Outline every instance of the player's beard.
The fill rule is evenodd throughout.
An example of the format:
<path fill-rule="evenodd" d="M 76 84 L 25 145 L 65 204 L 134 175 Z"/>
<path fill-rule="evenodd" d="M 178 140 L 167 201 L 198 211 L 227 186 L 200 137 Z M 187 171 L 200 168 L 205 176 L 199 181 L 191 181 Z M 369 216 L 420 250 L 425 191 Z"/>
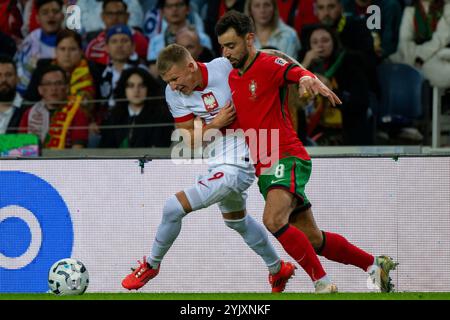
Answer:
<path fill-rule="evenodd" d="M 0 84 L 0 102 L 10 102 L 14 100 L 16 93 L 15 88 L 12 88 L 8 85 L 6 85 Z M 6 89 L 2 89 L 5 88 L 6 86 Z"/>
<path fill-rule="evenodd" d="M 249 52 L 247 50 L 242 57 L 238 60 L 236 60 L 237 62 L 232 66 L 237 69 L 242 69 L 244 66 L 249 56 Z"/>

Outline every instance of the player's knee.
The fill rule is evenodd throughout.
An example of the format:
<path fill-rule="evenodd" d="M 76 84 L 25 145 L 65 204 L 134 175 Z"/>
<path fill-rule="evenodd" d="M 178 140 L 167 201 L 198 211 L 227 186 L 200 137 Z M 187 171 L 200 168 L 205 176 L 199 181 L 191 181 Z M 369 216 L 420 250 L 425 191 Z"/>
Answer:
<path fill-rule="evenodd" d="M 175 195 L 174 195 L 170 197 L 166 200 L 166 201 L 163 208 L 163 220 L 170 222 L 175 221 L 181 220 L 186 214 L 184 209 L 183 208 L 183 207 Z"/>
<path fill-rule="evenodd" d="M 233 220 L 228 219 L 224 220 L 225 224 L 225 225 L 241 234 L 245 233 L 247 230 L 247 222 L 246 217 L 245 217 L 241 219 Z"/>
<path fill-rule="evenodd" d="M 263 218 L 263 223 L 268 230 L 272 233 L 276 232 L 286 225 L 287 223 L 286 219 L 283 218 L 279 216 L 273 215 L 264 215 Z"/>
<path fill-rule="evenodd" d="M 320 248 L 322 245 L 323 239 L 322 232 L 318 229 L 298 222 L 300 222 L 301 221 L 297 221 L 293 223 L 290 220 L 290 223 L 305 234 L 312 246 L 316 249 Z"/>

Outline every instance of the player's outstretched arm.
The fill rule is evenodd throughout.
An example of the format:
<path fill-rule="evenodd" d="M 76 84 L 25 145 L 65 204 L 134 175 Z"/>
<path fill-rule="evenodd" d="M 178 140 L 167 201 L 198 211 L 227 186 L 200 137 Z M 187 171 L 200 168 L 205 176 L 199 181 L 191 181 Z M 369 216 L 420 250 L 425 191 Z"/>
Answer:
<path fill-rule="evenodd" d="M 325 85 L 318 79 L 310 77 L 305 76 L 300 79 L 299 84 L 299 91 L 300 97 L 312 97 L 318 94 L 320 94 L 329 99 L 333 106 L 336 106 L 336 104 L 342 104 L 341 100 L 338 97 L 334 92 Z M 278 50 L 272 49 L 263 49 L 259 51 L 272 55 L 283 58 L 283 59 L 300 67 L 301 68 L 306 70 L 297 60 L 282 52 Z"/>

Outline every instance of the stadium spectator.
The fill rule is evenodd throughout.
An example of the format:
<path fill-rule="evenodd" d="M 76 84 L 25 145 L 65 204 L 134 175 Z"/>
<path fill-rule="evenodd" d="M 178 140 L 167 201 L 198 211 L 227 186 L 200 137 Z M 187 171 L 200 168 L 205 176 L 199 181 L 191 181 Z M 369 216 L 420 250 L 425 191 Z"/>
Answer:
<path fill-rule="evenodd" d="M 204 62 L 208 62 L 214 59 L 214 53 L 209 49 L 201 45 L 199 36 L 196 30 L 193 26 L 189 25 L 189 26 L 183 28 L 178 31 L 176 35 L 176 43 L 186 48 L 191 54 L 193 58 L 197 61 Z"/>
<path fill-rule="evenodd" d="M 17 5 L 22 16 L 22 23 L 20 31 L 22 35 L 26 35 L 40 27 L 40 23 L 38 17 L 37 18 L 38 12 L 38 0 L 18 0 Z M 75 4 L 77 0 L 62 0 L 63 8 L 63 12 L 66 12 L 66 8 L 71 5 Z"/>
<path fill-rule="evenodd" d="M 144 33 L 149 39 L 153 39 L 157 35 L 165 32 L 168 26 L 168 22 L 164 17 L 162 10 L 163 6 L 162 2 L 165 0 L 158 0 L 154 5 L 150 6 L 147 3 L 146 7 L 144 21 Z M 205 33 L 204 19 L 200 15 L 196 9 L 196 5 L 190 1 L 186 1 L 189 5 L 189 12 L 187 16 L 188 23 L 192 25 L 196 28 L 198 32 Z"/>
<path fill-rule="evenodd" d="M 151 39 L 148 50 L 147 59 L 150 65 L 150 73 L 156 78 L 159 76 L 155 65 L 157 57 L 160 51 L 169 44 L 175 43 L 175 37 L 177 32 L 184 27 L 189 26 L 189 20 L 187 19 L 190 9 L 189 4 L 189 0 L 161 0 L 159 3 L 164 18 L 168 24 L 167 29 L 162 33 L 157 35 Z M 198 30 L 197 30 L 202 45 L 212 50 L 211 40 L 206 34 Z"/>
<path fill-rule="evenodd" d="M 123 70 L 127 69 L 134 66 L 139 66 L 146 69 L 146 65 L 141 62 L 138 56 L 134 51 L 135 46 L 133 41 L 132 30 L 126 25 L 122 25 L 111 26 L 106 33 L 106 44 L 105 49 L 109 56 L 109 63 L 104 69 L 101 77 L 100 90 L 100 96 L 104 99 L 108 99 L 108 109 L 111 109 L 114 105 L 113 92 Z"/>
<path fill-rule="evenodd" d="M 55 54 L 56 40 L 56 36 L 59 31 L 62 30 L 62 24 L 64 19 L 64 15 L 62 9 L 62 0 L 36 0 L 37 12 L 37 17 L 41 27 L 33 31 L 29 34 L 25 38 L 19 47 L 15 57 L 19 79 L 18 89 L 20 93 L 24 93 L 28 85 L 38 60 L 44 58 L 54 58 Z"/>
<path fill-rule="evenodd" d="M 68 96 L 68 81 L 66 73 L 61 67 L 54 65 L 49 65 L 42 71 L 41 76 L 38 80 L 38 89 L 42 99 L 26 111 L 21 118 L 20 127 L 20 132 L 34 134 L 38 136 L 44 148 L 60 149 L 69 148 L 82 148 L 86 146 L 88 139 L 88 119 L 84 112 L 80 107 L 80 100 L 73 96 Z"/>
<path fill-rule="evenodd" d="M 106 30 L 117 24 L 128 24 L 130 14 L 126 3 L 122 0 L 107 0 L 103 2 L 101 17 L 106 28 L 99 33 L 97 31 L 95 38 L 90 41 L 86 48 L 85 53 L 87 59 L 91 61 L 105 65 L 108 64 L 108 55 L 105 49 L 106 35 Z M 135 50 L 139 57 L 145 60 L 146 58 L 149 42 L 146 36 L 137 29 L 132 27 L 133 39 L 135 46 Z"/>
<path fill-rule="evenodd" d="M 405 7 L 400 30 L 399 43 L 397 52 L 389 57 L 393 62 L 404 63 L 420 68 L 433 86 L 444 88 L 450 88 L 450 0 L 418 0 L 411 6 Z"/>
<path fill-rule="evenodd" d="M 205 21 L 205 31 L 208 35 L 212 41 L 213 49 L 216 56 L 221 56 L 221 49 L 216 36 L 214 27 L 219 18 L 228 11 L 235 10 L 240 12 L 244 12 L 245 4 L 245 0 L 215 0 L 211 1 L 208 1 L 207 15 Z"/>
<path fill-rule="evenodd" d="M 396 51 L 398 43 L 398 37 L 401 19 L 402 17 L 402 8 L 400 2 L 397 0 L 342 0 L 344 10 L 348 15 L 360 18 L 365 21 L 372 13 L 367 11 L 368 7 L 372 5 L 376 5 L 382 14 L 382 29 L 375 29 L 371 32 L 373 39 L 375 52 L 381 61 Z"/>
<path fill-rule="evenodd" d="M 302 63 L 304 67 L 316 74 L 320 80 L 336 93 L 343 103 L 338 108 L 334 107 L 325 99 L 319 96 L 315 97 L 306 109 L 307 115 L 307 133 L 318 145 L 368 145 L 372 143 L 369 127 L 367 112 L 369 104 L 368 92 L 369 88 L 368 80 L 359 61 L 359 56 L 340 48 L 337 36 L 330 27 L 318 26 L 312 32 L 309 40 L 305 45 L 308 51 Z"/>
<path fill-rule="evenodd" d="M 282 20 L 297 31 L 299 38 L 302 31 L 303 26 L 305 25 L 318 23 L 319 22 L 315 14 L 314 7 L 315 9 L 315 0 L 277 0 L 278 5 L 279 9 L 279 13 Z"/>
<path fill-rule="evenodd" d="M 373 41 L 370 31 L 363 20 L 353 17 L 348 17 L 343 14 L 343 8 L 340 0 L 316 0 L 316 12 L 320 23 L 331 27 L 338 35 L 339 40 L 343 47 L 347 51 L 356 54 L 360 54 L 362 59 L 364 68 L 369 78 L 371 91 L 375 93 L 379 93 L 378 81 L 376 73 L 377 57 L 374 50 Z M 301 43 L 307 43 L 312 29 L 314 29 L 314 25 L 304 26 L 301 37 Z M 303 49 L 299 58 L 302 59 L 305 53 Z"/>
<path fill-rule="evenodd" d="M 81 37 L 77 32 L 68 29 L 64 29 L 57 34 L 55 54 L 55 59 L 40 59 L 33 74 L 29 85 L 23 97 L 29 101 L 37 101 L 40 97 L 38 90 L 38 79 L 40 78 L 42 70 L 49 64 L 54 64 L 59 66 L 65 71 L 69 81 L 69 91 L 70 95 L 81 95 L 84 100 L 92 100 L 96 98 L 96 93 L 97 89 L 95 83 L 94 74 L 97 78 L 99 77 L 93 64 L 89 64 L 83 56 Z M 83 103 L 82 106 L 87 115 L 91 118 L 93 118 L 92 114 L 94 106 L 92 103 Z"/>
<path fill-rule="evenodd" d="M 256 48 L 269 47 L 275 48 L 287 54 L 297 60 L 300 47 L 300 42 L 297 34 L 295 30 L 287 25 L 280 19 L 276 0 L 247 0 L 246 2 L 245 13 L 251 17 L 255 26 L 255 39 L 254 43 Z"/>
<path fill-rule="evenodd" d="M 366 26 L 365 22 L 358 18 L 345 16 L 342 5 L 340 0 L 316 0 L 316 12 L 320 23 L 332 27 L 337 33 L 341 43 L 345 49 L 354 51 L 361 52 L 368 57 L 374 58 L 375 56 L 372 37 Z M 302 34 L 301 40 L 303 44 L 303 36 L 306 39 L 310 37 L 311 28 L 315 28 L 309 26 Z"/>
<path fill-rule="evenodd" d="M 23 110 L 21 107 L 22 103 L 22 99 L 20 95 L 16 90 L 18 80 L 15 63 L 10 56 L 0 56 L 0 134 L 11 133 L 17 133 L 20 122 L 20 120 Z"/>
<path fill-rule="evenodd" d="M 115 126 L 162 124 L 173 123 L 173 118 L 171 117 L 163 98 L 163 90 L 157 81 L 145 70 L 141 68 L 131 68 L 124 71 L 119 79 L 115 93 L 115 98 L 119 100 L 116 105 L 111 111 L 103 125 L 117 125 Z M 110 129 L 106 128 L 101 130 L 101 136 L 100 147 L 113 148 L 135 148 L 158 147 L 169 147 L 171 143 L 171 134 L 173 130 L 173 125 L 169 126 L 145 127 L 127 127 L 118 129 L 114 128 Z M 148 97 L 161 97 L 162 99 L 149 100 Z"/>
<path fill-rule="evenodd" d="M 38 0 L 18 0 L 17 5 L 22 15 L 22 19 L 21 34 L 26 35 L 40 27 L 40 23 L 37 16 L 38 12 Z M 62 0 L 63 6 L 63 12 L 66 12 L 66 9 L 68 6 L 76 4 L 77 0 Z"/>
<path fill-rule="evenodd" d="M 105 23 L 103 19 L 99 19 L 102 17 L 102 11 L 104 11 L 104 7 L 105 3 L 109 2 L 108 0 L 104 1 L 100 0 L 77 0 L 76 6 L 79 6 L 82 13 L 81 18 L 81 22 L 83 33 L 98 32 L 108 28 Z M 138 0 L 123 0 L 127 7 L 129 15 L 128 25 L 133 28 L 137 28 L 142 30 L 143 24 L 143 12 L 142 7 Z"/>

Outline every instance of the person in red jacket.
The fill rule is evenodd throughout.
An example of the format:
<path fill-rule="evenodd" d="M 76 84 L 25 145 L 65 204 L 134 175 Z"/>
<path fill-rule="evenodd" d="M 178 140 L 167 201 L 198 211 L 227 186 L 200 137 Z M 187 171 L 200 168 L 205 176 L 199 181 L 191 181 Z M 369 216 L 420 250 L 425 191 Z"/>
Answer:
<path fill-rule="evenodd" d="M 316 16 L 315 11 L 315 0 L 277 0 L 279 10 L 279 14 L 283 21 L 295 29 L 300 37 L 302 28 L 305 25 L 318 23 L 319 22 Z"/>

